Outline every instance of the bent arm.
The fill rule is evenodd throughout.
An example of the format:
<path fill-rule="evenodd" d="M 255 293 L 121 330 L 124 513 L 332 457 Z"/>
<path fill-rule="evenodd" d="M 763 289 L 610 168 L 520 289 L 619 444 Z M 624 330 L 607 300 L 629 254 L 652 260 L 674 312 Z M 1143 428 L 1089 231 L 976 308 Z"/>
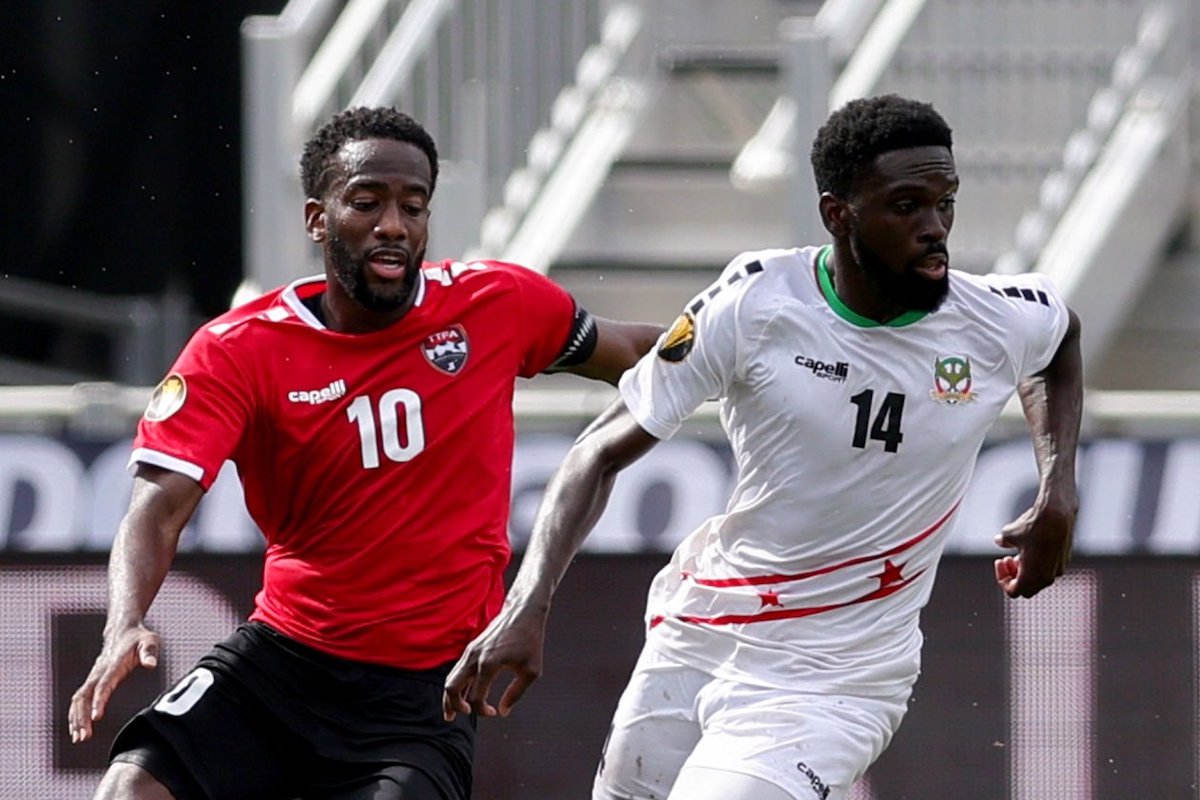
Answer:
<path fill-rule="evenodd" d="M 1074 516 L 1078 503 L 1075 470 L 1075 462 L 1081 424 L 1083 381 L 1080 341 L 1080 322 L 1074 311 L 1069 311 L 1068 329 L 1053 359 L 1045 369 L 1022 382 L 1017 389 L 1031 434 L 1040 477 L 1038 497 L 1039 504 Z"/>
<path fill-rule="evenodd" d="M 106 640 L 112 635 L 128 628 L 140 626 L 168 571 L 177 549 L 180 536 L 203 494 L 203 489 L 195 480 L 182 474 L 143 464 L 137 470 L 129 508 L 119 527 L 109 559 L 109 605 L 105 631 Z"/>
<path fill-rule="evenodd" d="M 567 367 L 563 371 L 606 382 L 615 386 L 623 372 L 632 366 L 647 352 L 651 349 L 664 330 L 662 326 L 646 323 L 624 322 L 595 317 L 597 332 L 596 346 L 589 358 L 579 364 Z"/>
<path fill-rule="evenodd" d="M 498 615 L 468 647 L 447 678 L 443 702 L 445 718 L 472 711 L 483 716 L 507 715 L 529 686 L 540 676 L 546 623 L 552 597 L 567 568 L 604 509 L 618 472 L 650 449 L 658 441 L 642 429 L 620 399 L 599 416 L 577 440 L 547 487 L 521 567 Z M 510 670 L 514 676 L 504 691 L 497 710 L 487 699 L 493 682 L 502 670 Z"/>
<path fill-rule="evenodd" d="M 1017 562 L 997 561 L 997 578 L 1009 596 L 1031 597 L 1063 573 L 1070 558 L 1071 542 L 1078 504 L 1075 468 L 1082 412 L 1083 379 L 1079 319 L 1073 311 L 1069 311 L 1068 330 L 1048 367 L 1019 383 L 1018 392 L 1031 435 L 1039 476 L 1039 488 L 1033 507 L 998 537 L 998 545 L 1019 548 Z"/>
<path fill-rule="evenodd" d="M 73 694 L 68 712 L 69 732 L 74 743 L 91 739 L 94 722 L 102 718 L 113 691 L 136 667 L 155 668 L 158 659 L 159 637 L 144 626 L 145 615 L 163 583 L 178 546 L 179 537 L 204 492 L 195 480 L 181 474 L 142 464 L 136 474 L 129 508 L 121 522 L 110 554 L 108 576 L 109 591 L 108 610 L 101 650 L 84 682 Z"/>
<path fill-rule="evenodd" d="M 620 471 L 650 450 L 659 441 L 639 425 L 622 400 L 618 399 L 588 426 L 575 442 L 547 487 L 521 564 L 505 603 L 547 611 L 553 594 L 575 555 L 605 509 L 615 480 Z"/>

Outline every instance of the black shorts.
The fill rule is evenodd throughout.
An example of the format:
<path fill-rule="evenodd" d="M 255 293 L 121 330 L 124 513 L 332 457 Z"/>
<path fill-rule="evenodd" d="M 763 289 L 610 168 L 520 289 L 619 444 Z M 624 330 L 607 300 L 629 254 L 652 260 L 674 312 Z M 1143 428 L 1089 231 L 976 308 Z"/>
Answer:
<path fill-rule="evenodd" d="M 410 671 L 344 660 L 309 648 L 258 622 L 245 624 L 201 659 L 192 671 L 129 722 L 118 735 L 112 747 L 112 760 L 129 761 L 146 768 L 181 800 L 221 800 L 322 797 L 386 774 L 397 766 L 413 768 L 427 776 L 446 800 L 466 800 L 471 794 L 475 715 L 459 715 L 450 723 L 442 717 L 443 684 L 451 665 L 424 671 Z"/>

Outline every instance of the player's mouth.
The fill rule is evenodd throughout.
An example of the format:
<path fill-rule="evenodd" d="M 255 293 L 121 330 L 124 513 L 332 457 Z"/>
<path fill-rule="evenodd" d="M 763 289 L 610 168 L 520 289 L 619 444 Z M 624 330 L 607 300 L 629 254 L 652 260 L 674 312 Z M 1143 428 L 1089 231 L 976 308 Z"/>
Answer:
<path fill-rule="evenodd" d="M 948 257 L 944 254 L 931 254 L 919 260 L 913 267 L 914 272 L 924 278 L 931 280 L 939 280 L 946 276 L 948 268 Z"/>
<path fill-rule="evenodd" d="M 390 281 L 396 280 L 404 277 L 409 260 L 408 251 L 398 248 L 377 248 L 372 250 L 367 254 L 366 261 L 375 275 L 383 280 Z"/>

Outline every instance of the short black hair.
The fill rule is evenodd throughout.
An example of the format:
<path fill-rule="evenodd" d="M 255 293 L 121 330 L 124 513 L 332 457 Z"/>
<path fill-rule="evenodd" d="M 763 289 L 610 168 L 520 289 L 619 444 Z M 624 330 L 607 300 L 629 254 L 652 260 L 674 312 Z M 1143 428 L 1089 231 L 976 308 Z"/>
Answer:
<path fill-rule="evenodd" d="M 879 155 L 899 149 L 930 146 L 942 146 L 952 150 L 951 129 L 931 104 L 890 94 L 851 101 L 833 113 L 819 130 L 813 142 L 810 155 L 817 191 L 846 199 L 853 191 L 855 182 L 865 170 L 871 168 Z"/>
<path fill-rule="evenodd" d="M 438 154 L 433 138 L 420 124 L 407 114 L 390 107 L 354 107 L 335 114 L 305 143 L 300 162 L 300 179 L 307 198 L 320 198 L 328 186 L 328 174 L 329 160 L 348 142 L 372 139 L 388 139 L 412 144 L 422 150 L 428 158 L 431 171 L 431 195 L 436 185 L 438 174 Z"/>

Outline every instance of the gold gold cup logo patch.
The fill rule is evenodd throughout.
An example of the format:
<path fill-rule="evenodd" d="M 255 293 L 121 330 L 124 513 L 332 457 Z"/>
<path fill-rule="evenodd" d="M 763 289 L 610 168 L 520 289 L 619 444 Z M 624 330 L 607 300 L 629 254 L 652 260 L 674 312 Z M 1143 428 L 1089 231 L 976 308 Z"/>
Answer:
<path fill-rule="evenodd" d="M 680 362 L 691 352 L 695 339 L 695 322 L 690 313 L 685 312 L 676 319 L 671 328 L 667 333 L 657 351 L 659 357 L 670 362 Z"/>
<path fill-rule="evenodd" d="M 182 407 L 186 399 L 187 391 L 186 383 L 181 375 L 173 373 L 163 379 L 154 391 L 144 414 L 145 419 L 152 422 L 160 422 L 170 417 Z"/>

